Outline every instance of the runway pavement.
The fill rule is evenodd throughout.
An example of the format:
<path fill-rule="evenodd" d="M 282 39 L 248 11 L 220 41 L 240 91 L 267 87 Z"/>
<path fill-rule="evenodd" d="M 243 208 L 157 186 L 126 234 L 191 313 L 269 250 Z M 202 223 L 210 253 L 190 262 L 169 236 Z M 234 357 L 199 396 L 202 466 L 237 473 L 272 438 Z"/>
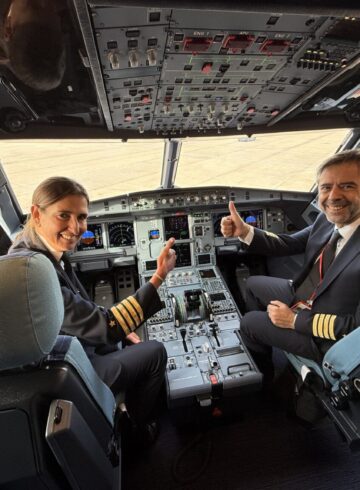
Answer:
<path fill-rule="evenodd" d="M 33 190 L 42 180 L 50 176 L 62 175 L 74 178 L 83 184 L 88 190 L 92 200 L 137 191 L 153 189 L 159 187 L 160 183 L 164 140 L 131 140 L 124 143 L 115 140 L 0 140 L 0 158 L 18 199 L 24 211 L 29 209 Z M 347 133 L 346 129 L 257 135 L 254 139 L 241 136 L 228 137 L 184 139 L 177 172 L 176 185 L 180 187 L 219 185 L 297 190 L 309 191 L 314 182 L 315 168 L 326 158 L 335 152 Z"/>

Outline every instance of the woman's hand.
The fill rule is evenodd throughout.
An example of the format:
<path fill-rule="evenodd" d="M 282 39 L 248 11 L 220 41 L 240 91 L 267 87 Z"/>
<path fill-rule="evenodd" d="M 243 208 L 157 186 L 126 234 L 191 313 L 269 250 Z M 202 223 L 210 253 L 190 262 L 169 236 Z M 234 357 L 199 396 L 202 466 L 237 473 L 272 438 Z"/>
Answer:
<path fill-rule="evenodd" d="M 175 250 L 171 249 L 175 242 L 175 238 L 170 238 L 166 243 L 164 248 L 157 259 L 157 268 L 155 273 L 150 280 L 150 281 L 156 288 L 160 287 L 160 286 L 165 279 L 168 273 L 169 272 L 174 269 L 176 261 L 176 255 Z"/>
<path fill-rule="evenodd" d="M 133 344 L 136 344 L 142 342 L 141 338 L 140 338 L 134 331 L 126 336 L 127 341 Z"/>

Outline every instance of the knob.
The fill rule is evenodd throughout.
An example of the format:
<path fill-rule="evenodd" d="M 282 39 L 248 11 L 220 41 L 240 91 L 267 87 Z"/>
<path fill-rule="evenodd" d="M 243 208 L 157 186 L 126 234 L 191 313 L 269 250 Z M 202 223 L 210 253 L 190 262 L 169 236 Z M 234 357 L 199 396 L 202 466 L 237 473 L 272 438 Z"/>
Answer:
<path fill-rule="evenodd" d="M 155 49 L 148 49 L 147 52 L 147 58 L 149 66 L 154 66 L 157 64 L 157 60 L 156 53 Z"/>
<path fill-rule="evenodd" d="M 112 51 L 108 53 L 108 57 L 111 67 L 113 70 L 121 68 L 120 67 L 120 56 L 118 52 L 116 51 Z"/>
<path fill-rule="evenodd" d="M 139 65 L 139 55 L 137 51 L 136 50 L 132 50 L 128 52 L 130 67 L 133 68 L 138 67 Z"/>

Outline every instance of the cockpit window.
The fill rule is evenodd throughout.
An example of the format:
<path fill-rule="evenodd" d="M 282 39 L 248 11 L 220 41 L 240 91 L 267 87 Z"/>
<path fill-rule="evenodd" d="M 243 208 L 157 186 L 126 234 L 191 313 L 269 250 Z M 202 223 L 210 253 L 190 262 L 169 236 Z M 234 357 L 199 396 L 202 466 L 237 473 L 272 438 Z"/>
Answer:
<path fill-rule="evenodd" d="M 299 132 L 258 134 L 251 137 L 246 136 L 192 139 L 183 141 L 176 181 L 176 185 L 180 187 L 193 186 L 210 186 L 214 185 L 235 186 L 250 188 L 267 188 L 283 190 L 310 191 L 314 183 L 315 170 L 319 164 L 336 151 L 348 132 L 348 129 Z"/>
<path fill-rule="evenodd" d="M 318 131 L 258 134 L 251 137 L 244 136 L 183 138 L 175 183 L 176 187 L 213 186 L 218 185 L 304 191 L 309 191 L 314 183 L 315 169 L 322 161 L 336 151 L 348 132 L 348 129 Z M 130 140 L 125 143 L 113 140 L 2 140 L 1 145 L 1 161 L 15 193 L 24 212 L 29 210 L 32 192 L 39 182 L 50 176 L 61 175 L 77 179 L 88 189 L 91 201 L 137 191 L 151 190 L 160 186 L 164 147 L 164 139 L 154 140 Z"/>
<path fill-rule="evenodd" d="M 91 201 L 95 200 L 141 190 L 152 190 L 160 186 L 161 170 L 164 143 L 163 139 L 155 140 L 133 140 L 125 143 L 114 140 L 94 140 L 9 140 L 0 142 L 1 152 L 0 158 L 15 194 L 23 211 L 27 213 L 30 208 L 32 193 L 36 186 L 43 180 L 51 176 L 66 176 L 79 181 L 88 190 Z"/>

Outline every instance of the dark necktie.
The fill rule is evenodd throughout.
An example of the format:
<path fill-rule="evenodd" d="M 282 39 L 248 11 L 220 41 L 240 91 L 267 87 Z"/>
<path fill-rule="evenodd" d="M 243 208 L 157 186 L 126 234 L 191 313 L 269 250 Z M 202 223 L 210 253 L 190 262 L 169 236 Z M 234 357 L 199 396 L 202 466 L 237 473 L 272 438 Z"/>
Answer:
<path fill-rule="evenodd" d="M 335 257 L 337 242 L 341 236 L 338 230 L 335 230 L 330 239 L 321 252 L 319 260 L 315 260 L 313 265 L 305 279 L 296 290 L 294 302 L 301 301 L 299 300 L 305 301 L 309 300 L 313 295 L 315 291 Z M 320 274 L 320 263 L 321 265 L 321 277 Z"/>
<path fill-rule="evenodd" d="M 341 236 L 338 230 L 335 230 L 332 235 L 329 241 L 323 250 L 322 257 L 322 277 L 324 276 L 331 264 L 335 257 L 336 249 L 338 240 L 342 237 Z"/>

